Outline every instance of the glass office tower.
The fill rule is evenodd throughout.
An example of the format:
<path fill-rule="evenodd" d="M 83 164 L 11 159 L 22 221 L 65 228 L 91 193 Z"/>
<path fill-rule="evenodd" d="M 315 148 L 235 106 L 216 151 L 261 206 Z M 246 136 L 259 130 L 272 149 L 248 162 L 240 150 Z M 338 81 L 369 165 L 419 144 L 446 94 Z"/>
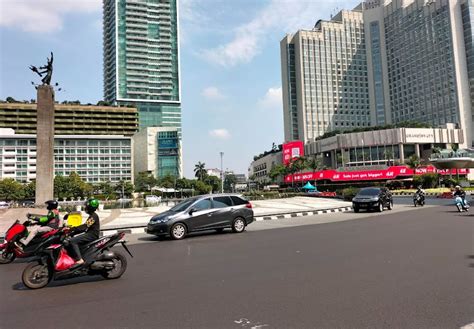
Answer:
<path fill-rule="evenodd" d="M 368 65 L 370 104 L 373 124 L 396 123 L 407 121 L 416 121 L 430 124 L 437 128 L 449 123 L 454 123 L 464 130 L 465 136 L 465 146 L 471 146 L 473 139 L 472 131 L 473 123 L 472 110 L 474 97 L 474 57 L 472 41 L 473 37 L 473 7 L 472 0 L 394 0 L 365 2 L 364 21 L 368 47 Z"/>
<path fill-rule="evenodd" d="M 181 139 L 181 119 L 178 26 L 178 0 L 143 0 L 139 1 L 125 0 L 103 0 L 104 20 L 104 99 L 109 102 L 124 106 L 132 105 L 138 109 L 140 130 L 147 127 L 159 127 L 176 128 Z M 175 163 L 181 163 L 180 159 L 175 159 Z M 181 168 L 177 168 L 177 172 L 181 172 Z"/>

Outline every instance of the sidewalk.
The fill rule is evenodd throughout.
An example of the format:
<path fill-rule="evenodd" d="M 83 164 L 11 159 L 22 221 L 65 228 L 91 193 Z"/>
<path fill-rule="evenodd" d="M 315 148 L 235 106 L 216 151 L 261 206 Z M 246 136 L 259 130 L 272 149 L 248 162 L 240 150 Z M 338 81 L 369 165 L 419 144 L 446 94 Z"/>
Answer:
<path fill-rule="evenodd" d="M 345 211 L 349 210 L 351 206 L 351 202 L 342 201 L 337 199 L 330 199 L 310 197 L 295 197 L 291 198 L 251 201 L 256 221 L 263 220 L 268 220 L 280 218 L 288 218 L 302 216 L 307 216 L 331 212 Z M 104 231 L 112 231 L 120 229 L 137 229 L 142 232 L 144 228 L 152 217 L 169 209 L 170 206 L 161 205 L 156 207 L 114 209 L 98 211 L 98 215 L 101 220 L 101 229 Z M 27 212 L 37 213 L 42 212 L 37 209 L 9 209 L 0 213 L 0 235 L 1 237 L 15 219 L 25 220 Z M 83 219 L 86 215 L 83 212 Z"/>

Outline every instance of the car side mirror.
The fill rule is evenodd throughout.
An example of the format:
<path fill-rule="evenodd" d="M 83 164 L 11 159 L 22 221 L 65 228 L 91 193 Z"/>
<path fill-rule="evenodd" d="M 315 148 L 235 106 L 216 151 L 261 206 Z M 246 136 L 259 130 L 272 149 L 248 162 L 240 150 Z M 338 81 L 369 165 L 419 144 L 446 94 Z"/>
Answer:
<path fill-rule="evenodd" d="M 194 209 L 196 208 L 191 208 L 189 211 L 189 215 L 191 215 L 198 210 Z"/>

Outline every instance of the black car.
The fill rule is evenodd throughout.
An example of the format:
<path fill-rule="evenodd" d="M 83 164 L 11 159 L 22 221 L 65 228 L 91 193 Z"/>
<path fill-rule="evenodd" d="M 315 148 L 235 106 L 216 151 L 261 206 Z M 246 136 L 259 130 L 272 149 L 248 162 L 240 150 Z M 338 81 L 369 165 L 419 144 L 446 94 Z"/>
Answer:
<path fill-rule="evenodd" d="M 357 194 L 352 200 L 354 212 L 358 213 L 360 209 L 364 209 L 369 210 L 374 209 L 381 212 L 386 208 L 390 211 L 393 207 L 393 200 L 392 195 L 388 189 L 383 187 L 370 187 L 361 189 Z"/>
<path fill-rule="evenodd" d="M 181 202 L 167 211 L 152 217 L 146 228 L 146 233 L 161 236 L 169 235 L 174 239 L 181 239 L 185 237 L 187 233 L 196 231 L 213 230 L 220 232 L 227 228 L 231 228 L 233 232 L 238 233 L 243 232 L 246 226 L 254 221 L 254 215 L 251 203 L 240 195 L 230 194 L 215 194 L 211 195 L 204 195 L 187 199 Z"/>

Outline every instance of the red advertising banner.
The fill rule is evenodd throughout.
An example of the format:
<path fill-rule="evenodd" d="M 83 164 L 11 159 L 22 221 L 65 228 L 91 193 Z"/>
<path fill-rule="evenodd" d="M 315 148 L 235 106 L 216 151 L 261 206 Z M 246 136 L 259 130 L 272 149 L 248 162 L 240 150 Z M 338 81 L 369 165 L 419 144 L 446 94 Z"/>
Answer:
<path fill-rule="evenodd" d="M 283 157 L 283 164 L 286 165 L 290 162 L 295 158 L 299 157 L 304 156 L 304 143 L 301 141 L 291 141 L 293 142 L 284 143 L 282 147 Z"/>
<path fill-rule="evenodd" d="M 361 180 L 365 181 L 372 180 L 389 180 L 399 178 L 406 178 L 426 173 L 432 173 L 436 172 L 442 175 L 456 174 L 456 169 L 437 169 L 431 166 L 420 168 L 414 170 L 404 166 L 392 166 L 387 169 L 381 170 L 351 171 L 342 172 L 334 170 L 325 170 L 314 172 L 308 172 L 300 174 L 294 174 L 292 180 L 292 175 L 285 176 L 285 182 L 288 183 L 302 181 L 324 180 L 328 180 L 336 182 L 343 181 L 352 181 Z M 469 169 L 459 169 L 459 174 L 464 175 L 469 174 Z"/>

